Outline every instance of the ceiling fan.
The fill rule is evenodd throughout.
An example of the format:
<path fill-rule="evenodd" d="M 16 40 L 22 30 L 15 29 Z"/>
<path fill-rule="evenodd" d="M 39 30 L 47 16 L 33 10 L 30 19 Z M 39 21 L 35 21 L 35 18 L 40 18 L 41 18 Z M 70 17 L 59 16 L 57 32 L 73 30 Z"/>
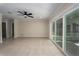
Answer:
<path fill-rule="evenodd" d="M 17 11 L 18 13 L 22 15 L 26 18 L 28 17 L 33 18 L 34 18 L 32 14 L 33 13 L 29 13 L 26 11 Z"/>

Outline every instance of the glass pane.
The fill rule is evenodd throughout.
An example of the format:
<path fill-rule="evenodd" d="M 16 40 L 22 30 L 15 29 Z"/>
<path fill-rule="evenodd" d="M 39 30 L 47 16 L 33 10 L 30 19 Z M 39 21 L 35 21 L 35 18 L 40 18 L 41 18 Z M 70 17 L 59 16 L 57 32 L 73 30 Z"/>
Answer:
<path fill-rule="evenodd" d="M 63 25 L 62 20 L 63 22 L 62 18 L 56 21 L 56 42 L 61 48 L 62 46 L 62 35 L 63 29 Z"/>
<path fill-rule="evenodd" d="M 55 35 L 55 22 L 53 22 L 53 35 Z"/>
<path fill-rule="evenodd" d="M 67 20 L 66 27 L 66 53 L 69 55 L 75 56 L 79 56 L 79 9 L 76 10 L 66 16 L 66 22 Z"/>
<path fill-rule="evenodd" d="M 55 40 L 55 22 L 53 22 L 53 28 L 52 26 L 53 32 L 53 40 Z"/>

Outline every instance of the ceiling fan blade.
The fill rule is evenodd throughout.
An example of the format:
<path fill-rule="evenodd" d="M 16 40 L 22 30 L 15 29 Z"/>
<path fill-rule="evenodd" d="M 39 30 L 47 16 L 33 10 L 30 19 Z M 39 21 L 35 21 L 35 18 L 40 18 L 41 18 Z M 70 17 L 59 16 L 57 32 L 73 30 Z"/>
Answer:
<path fill-rule="evenodd" d="M 31 18 L 34 18 L 32 15 Z"/>
<path fill-rule="evenodd" d="M 20 11 L 17 12 L 20 13 L 24 15 L 24 13 Z"/>
<path fill-rule="evenodd" d="M 23 16 L 25 15 L 19 13 L 16 15 Z"/>
<path fill-rule="evenodd" d="M 34 18 L 33 16 L 26 15 L 29 17 Z"/>
<path fill-rule="evenodd" d="M 32 15 L 32 13 L 27 14 L 30 15 Z"/>

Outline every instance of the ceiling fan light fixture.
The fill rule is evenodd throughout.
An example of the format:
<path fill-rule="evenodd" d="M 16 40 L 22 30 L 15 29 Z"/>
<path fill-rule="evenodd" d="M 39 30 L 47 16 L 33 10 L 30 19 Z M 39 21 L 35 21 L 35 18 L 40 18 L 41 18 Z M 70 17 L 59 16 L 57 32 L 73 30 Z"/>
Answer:
<path fill-rule="evenodd" d="M 32 13 L 27 13 L 27 11 L 17 11 L 18 13 L 24 15 L 24 18 L 31 17 L 29 18 L 34 18 L 32 15 Z"/>
<path fill-rule="evenodd" d="M 24 14 L 24 18 L 27 18 L 26 14 L 25 16 Z"/>

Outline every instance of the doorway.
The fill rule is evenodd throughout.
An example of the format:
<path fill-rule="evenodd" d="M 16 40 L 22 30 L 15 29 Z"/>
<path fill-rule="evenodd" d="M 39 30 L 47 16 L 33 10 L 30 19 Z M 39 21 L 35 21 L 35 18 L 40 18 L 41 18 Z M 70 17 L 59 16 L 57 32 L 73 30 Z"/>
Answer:
<path fill-rule="evenodd" d="M 6 22 L 2 22 L 2 39 L 4 40 L 6 37 Z"/>
<path fill-rule="evenodd" d="M 12 23 L 12 39 L 14 36 L 14 23 Z"/>

